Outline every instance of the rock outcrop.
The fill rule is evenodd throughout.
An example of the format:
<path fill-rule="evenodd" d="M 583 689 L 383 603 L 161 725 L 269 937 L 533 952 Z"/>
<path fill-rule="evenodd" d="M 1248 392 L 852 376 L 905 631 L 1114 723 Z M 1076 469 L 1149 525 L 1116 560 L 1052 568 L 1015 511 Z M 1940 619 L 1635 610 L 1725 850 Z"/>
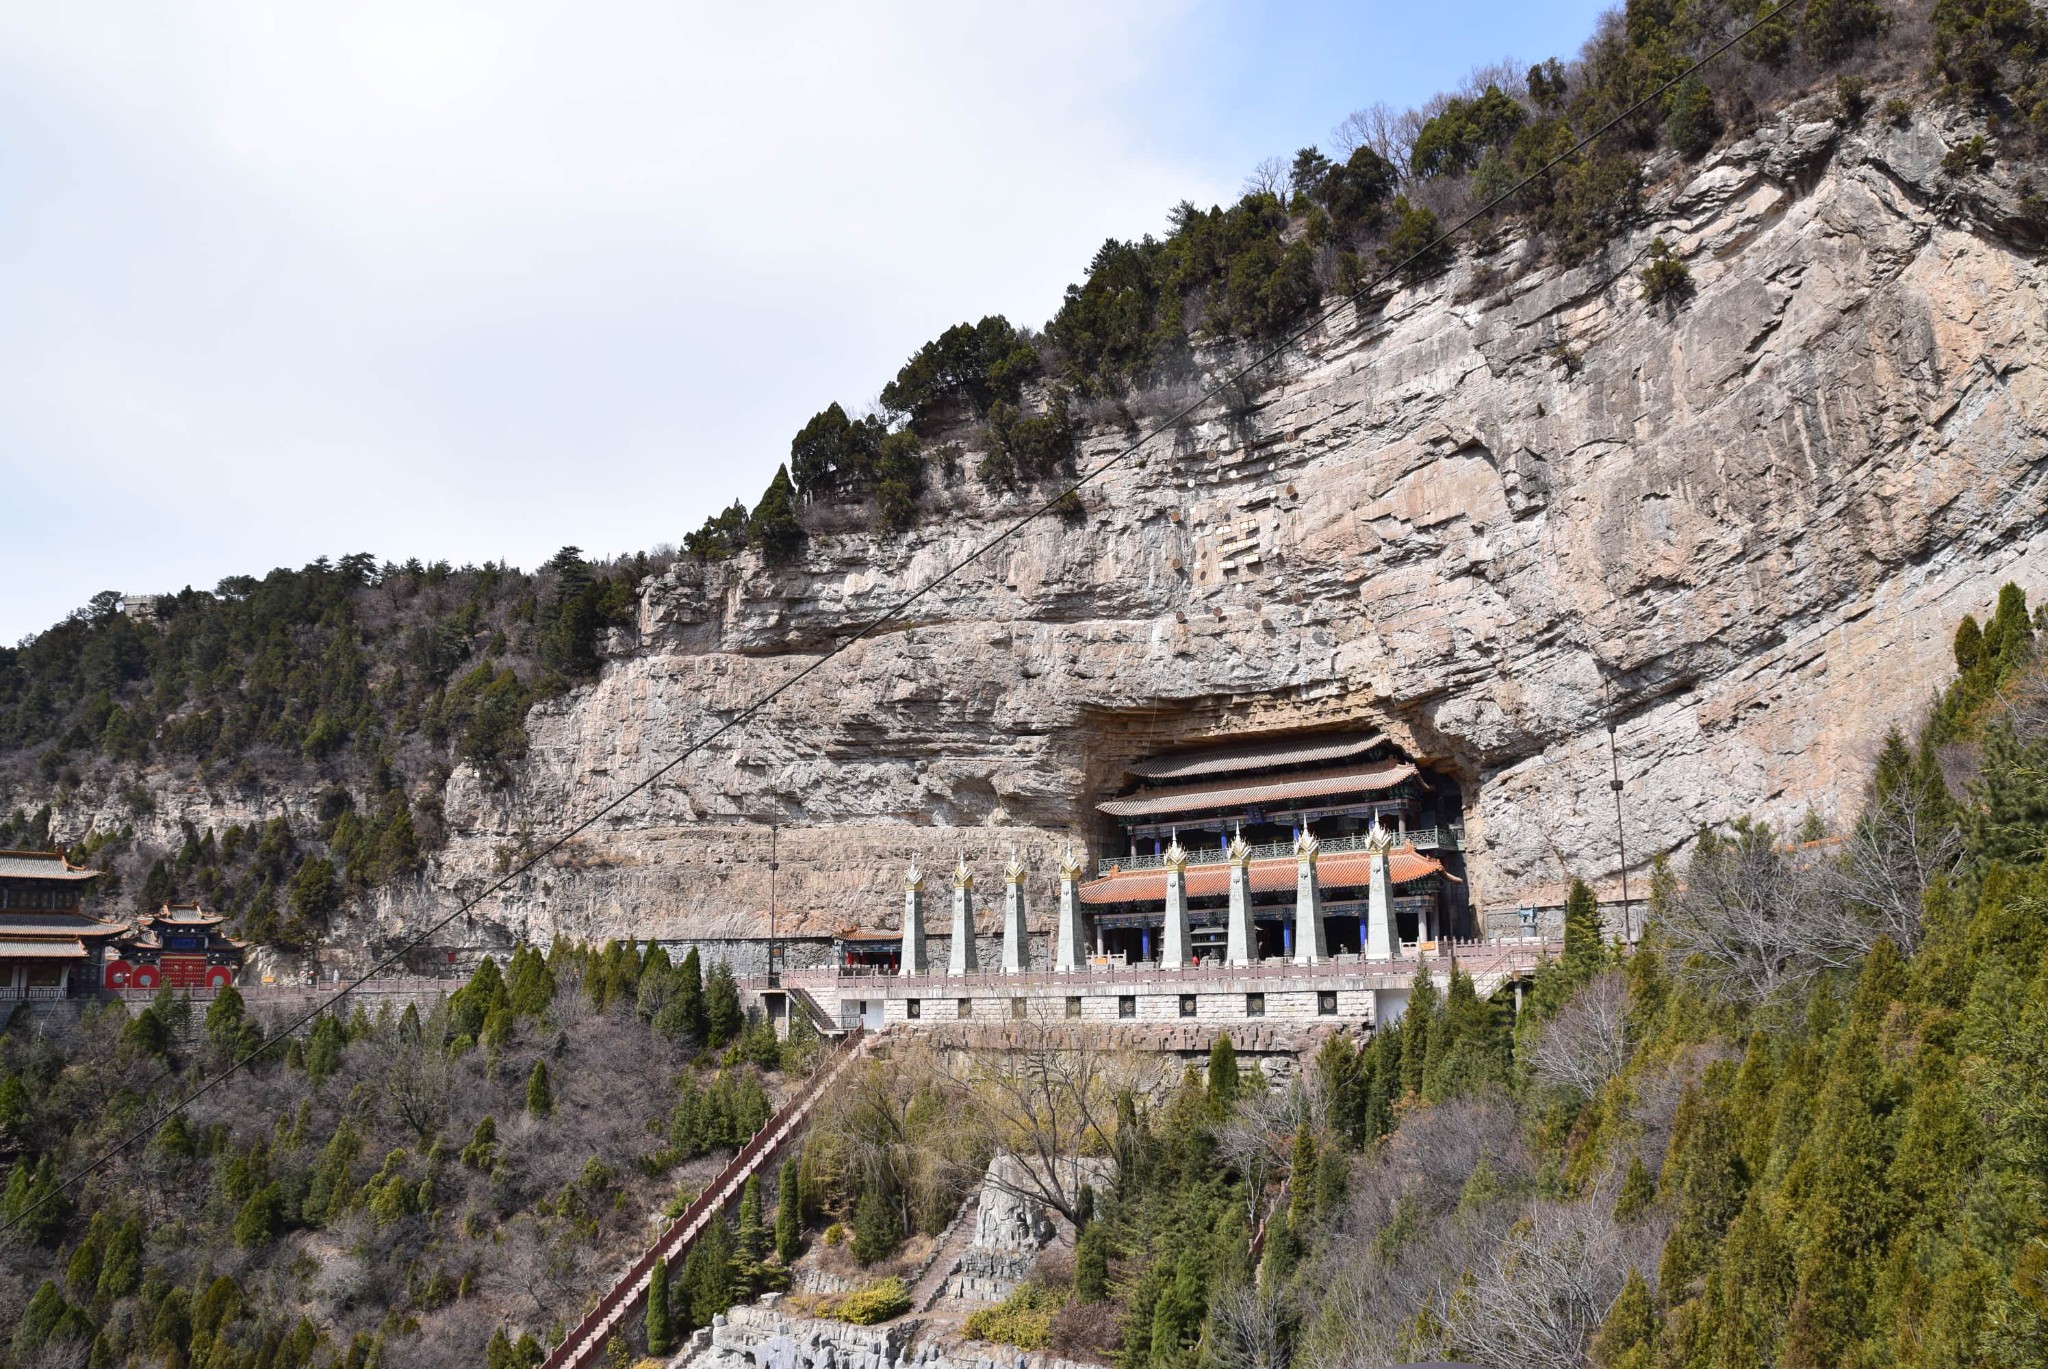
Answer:
<path fill-rule="evenodd" d="M 1014 845 L 1033 866 L 1031 923 L 1050 924 L 1056 849 L 1106 838 L 1092 811 L 1132 758 L 1199 738 L 1343 725 L 1379 727 L 1463 785 L 1474 904 L 1511 909 L 1524 888 L 1619 869 L 1613 764 L 1631 867 L 1744 813 L 1790 827 L 1811 809 L 1835 824 L 1849 817 L 1886 730 L 1911 726 L 1950 669 L 1950 632 L 2010 578 L 2038 597 L 2048 579 L 2048 271 L 2032 250 L 2016 175 L 1942 172 L 1945 148 L 1972 131 L 1947 116 L 1845 127 L 1800 109 L 1700 164 L 1656 166 L 1640 224 L 1594 259 L 1564 268 L 1513 242 L 1363 313 L 1348 306 L 1289 356 L 1090 482 L 1076 511 L 1030 523 L 984 559 L 950 570 L 1031 503 L 956 484 L 912 535 L 814 537 L 797 565 L 683 563 L 645 588 L 637 638 L 614 643 L 599 681 L 533 711 L 530 754 L 507 789 L 458 769 L 445 796 L 451 840 L 419 885 L 384 893 L 362 941 L 406 933 L 489 885 L 512 860 L 657 775 L 534 872 L 484 901 L 459 942 L 513 935 L 701 939 L 766 933 L 772 822 L 779 825 L 774 895 L 784 933 L 897 925 L 905 865 L 945 872 L 965 852 L 992 930 L 1000 864 Z M 1083 468 L 1121 455 L 1145 416 L 1181 403 L 1193 389 L 1096 421 L 1084 442 Z M 1658 237 L 1690 268 L 1690 298 L 1647 304 L 1638 275 Z M 909 614 L 819 665 L 824 652 L 927 585 Z M 157 814 L 217 824 L 259 815 L 187 808 L 167 791 Z M 945 932 L 941 895 L 926 900 L 934 933 Z M 758 718 L 719 729 L 773 692 Z"/>
<path fill-rule="evenodd" d="M 488 901 L 490 919 L 535 934 L 741 935 L 765 928 L 770 821 L 780 824 L 777 896 L 786 927 L 895 926 L 908 859 L 942 871 L 964 850 L 988 889 L 1012 844 L 1038 865 L 1033 924 L 1050 915 L 1054 849 L 1102 836 L 1091 810 L 1127 760 L 1175 742 L 1345 723 L 1380 727 L 1463 783 L 1476 903 L 1510 907 L 1523 886 L 1618 869 L 1609 724 L 1632 866 L 1742 813 L 1790 826 L 1810 808 L 1834 823 L 1848 817 L 1886 729 L 1910 726 L 1949 669 L 1951 629 L 2009 579 L 2043 590 L 2048 412 L 2048 270 L 1996 225 L 2015 197 L 1984 177 L 1967 199 L 1939 163 L 1957 128 L 1817 122 L 1799 112 L 1694 167 L 1666 165 L 1640 226 L 1592 261 L 1561 269 L 1512 244 L 1362 315 L 1348 308 L 1227 411 L 1179 426 L 1090 483 L 1078 515 L 1037 521 L 815 672 L 822 652 L 959 562 L 1026 502 L 953 511 L 900 538 L 815 538 L 798 566 L 683 564 L 645 591 L 639 640 L 590 687 L 535 712 L 528 763 L 508 792 L 460 772 L 450 786 L 446 890 L 481 888 L 500 850 L 584 819 L 694 746 L 702 748 L 584 833 L 538 875 Z M 1658 236 L 1690 267 L 1691 298 L 1655 306 L 1640 299 L 1639 269 Z M 1128 432 L 1103 425 L 1086 440 L 1084 468 L 1124 450 Z M 750 725 L 716 730 L 771 690 L 783 691 Z"/>

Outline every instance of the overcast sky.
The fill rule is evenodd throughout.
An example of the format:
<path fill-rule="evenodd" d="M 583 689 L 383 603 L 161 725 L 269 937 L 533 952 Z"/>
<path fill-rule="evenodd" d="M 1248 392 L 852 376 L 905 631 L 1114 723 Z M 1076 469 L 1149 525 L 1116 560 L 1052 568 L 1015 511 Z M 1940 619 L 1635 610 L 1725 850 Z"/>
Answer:
<path fill-rule="evenodd" d="M 1105 237 L 1158 231 L 1176 200 L 1227 201 L 1258 159 L 1320 141 L 1348 111 L 1378 100 L 1415 104 L 1482 61 L 1570 54 L 1591 29 L 1599 4 L 1490 0 L 1316 5 L 1167 3 L 765 5 L 484 3 L 103 5 L 81 2 L 0 8 L 0 601 L 0 642 L 39 630 L 102 589 L 157 592 L 350 552 L 534 565 L 565 543 L 606 555 L 678 540 L 718 506 L 757 497 L 801 422 L 827 402 L 869 403 L 911 350 L 952 323 L 996 312 L 1038 327 Z"/>

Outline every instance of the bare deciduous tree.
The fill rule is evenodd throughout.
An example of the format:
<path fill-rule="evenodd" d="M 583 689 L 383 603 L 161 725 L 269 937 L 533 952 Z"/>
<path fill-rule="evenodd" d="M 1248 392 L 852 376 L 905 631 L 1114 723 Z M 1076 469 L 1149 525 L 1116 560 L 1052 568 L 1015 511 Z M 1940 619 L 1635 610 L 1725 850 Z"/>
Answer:
<path fill-rule="evenodd" d="M 1629 1049 L 1626 1030 L 1627 987 L 1620 971 L 1607 971 L 1582 986 L 1569 1002 L 1539 1029 L 1529 1063 L 1540 1083 L 1588 1098 L 1626 1065 Z"/>
<path fill-rule="evenodd" d="M 1830 891 L 1853 908 L 1861 909 L 1872 932 L 1890 937 L 1902 951 L 1911 952 L 1921 937 L 1924 895 L 1935 880 L 1954 873 L 1964 854 L 1964 837 L 1954 821 L 1930 818 L 1922 804 L 1895 800 L 1876 802 L 1867 807 L 1843 845 L 1841 856 L 1823 867 Z"/>
<path fill-rule="evenodd" d="M 1205 1345 L 1206 1357 L 1226 1369 L 1284 1369 L 1289 1364 L 1287 1307 L 1272 1289 L 1241 1283 L 1222 1291 L 1211 1305 L 1211 1331 Z"/>
<path fill-rule="evenodd" d="M 1271 1089 L 1242 1098 L 1231 1116 L 1216 1126 L 1214 1133 L 1217 1156 L 1243 1176 L 1248 1227 L 1256 1228 L 1267 1182 L 1273 1174 L 1289 1169 L 1293 1134 L 1304 1126 L 1315 1128 L 1316 1118 L 1309 1090 L 1298 1081 L 1287 1089 Z"/>
<path fill-rule="evenodd" d="M 1346 159 L 1360 147 L 1368 147 L 1392 165 L 1401 176 L 1407 176 L 1409 155 L 1422 122 L 1412 110 L 1398 111 L 1384 101 L 1349 114 L 1331 133 L 1332 141 Z"/>
<path fill-rule="evenodd" d="M 1673 968 L 1700 986 L 1739 1001 L 1756 1003 L 1798 994 L 1821 972 L 1855 966 L 1877 938 L 1878 932 L 1837 894 L 1823 856 L 1794 860 L 1767 826 L 1744 822 L 1730 839 L 1705 833 L 1695 851 L 1682 886 L 1665 885 L 1656 893 L 1656 924 L 1673 950 Z"/>
<path fill-rule="evenodd" d="M 1568 1203 L 1532 1203 L 1500 1236 L 1489 1255 L 1440 1298 L 1448 1351 L 1486 1363 L 1511 1364 L 1540 1369 L 1582 1369 L 1593 1338 L 1632 1268 L 1654 1268 L 1656 1253 L 1639 1235 L 1615 1224 L 1603 1203 L 1582 1200 Z"/>
<path fill-rule="evenodd" d="M 1288 185 L 1290 168 L 1286 159 L 1278 156 L 1271 156 L 1260 161 L 1245 178 L 1242 189 L 1245 195 L 1264 194 L 1282 195 Z"/>
<path fill-rule="evenodd" d="M 1076 1164 L 1078 1157 L 1108 1157 L 1114 1153 L 1118 1097 L 1146 1092 L 1158 1067 L 1129 1050 L 1102 1050 L 1047 1021 L 1018 1021 L 1008 1033 L 1004 1048 L 978 1051 L 966 1058 L 955 1077 L 974 1097 L 968 1123 L 978 1128 L 992 1150 L 1011 1154 L 1018 1163 L 991 1174 L 990 1181 L 1022 1198 L 1044 1204 L 1072 1221 L 1080 1214 L 1080 1188 L 1099 1179 L 1099 1165 Z"/>

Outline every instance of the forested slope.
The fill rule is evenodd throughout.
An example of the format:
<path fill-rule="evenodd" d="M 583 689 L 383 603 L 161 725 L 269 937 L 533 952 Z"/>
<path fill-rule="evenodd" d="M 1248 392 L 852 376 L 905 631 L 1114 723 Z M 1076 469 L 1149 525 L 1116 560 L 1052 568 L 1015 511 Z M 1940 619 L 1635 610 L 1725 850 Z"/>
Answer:
<path fill-rule="evenodd" d="M 59 1193 L 56 1182 L 263 1040 L 263 1024 L 229 991 L 193 1022 L 191 1005 L 169 992 L 135 1014 L 111 1002 L 73 1028 L 35 1023 L 21 1010 L 0 1034 L 0 1149 L 10 1164 L 0 1217 L 0 1362 L 12 1366 L 208 1365 L 208 1369 L 465 1365 L 539 1362 L 536 1346 L 573 1320 L 647 1239 L 649 1213 L 679 1206 L 769 1116 L 785 1070 L 807 1069 L 819 1043 L 802 1030 L 787 1044 L 745 1021 L 730 973 L 616 945 L 588 952 L 560 943 L 548 956 L 522 948 L 503 970 L 490 960 L 443 1007 L 321 1016 L 306 1034 L 270 1051 L 75 1188 Z M 705 1294 L 721 1307 L 774 1280 L 759 1246 Z"/>
<path fill-rule="evenodd" d="M 1844 840 L 1799 847 L 1758 828 L 1704 846 L 1688 871 L 1659 878 L 1644 946 L 1617 965 L 1584 933 L 1541 981 L 1507 1053 L 1497 1032 L 1460 1065 L 1459 1006 L 1378 1040 L 1356 1060 L 1339 1049 L 1324 1060 L 1330 1134 L 1359 1147 L 1346 1197 L 1295 1210 L 1307 1254 L 1269 1310 L 1306 1363 L 1335 1366 L 1441 1354 L 1489 1363 L 1622 1366 L 2033 1365 L 2048 1361 L 2048 790 L 2048 683 L 2022 596 L 2008 588 L 1987 631 L 1966 620 L 1957 638 L 1958 675 L 1914 745 L 1893 737 L 1873 777 L 1870 809 Z"/>

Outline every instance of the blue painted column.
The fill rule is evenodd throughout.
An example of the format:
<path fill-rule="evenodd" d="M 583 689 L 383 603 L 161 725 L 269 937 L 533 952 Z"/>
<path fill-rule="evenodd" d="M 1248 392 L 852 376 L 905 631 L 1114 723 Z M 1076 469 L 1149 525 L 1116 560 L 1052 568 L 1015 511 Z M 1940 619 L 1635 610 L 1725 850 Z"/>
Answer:
<path fill-rule="evenodd" d="M 1294 929 L 1290 922 L 1282 925 L 1283 941 L 1283 958 L 1291 958 L 1293 952 L 1294 938 Z"/>
<path fill-rule="evenodd" d="M 1151 946 L 1150 928 L 1141 928 L 1141 959 L 1150 960 L 1152 955 Z"/>

